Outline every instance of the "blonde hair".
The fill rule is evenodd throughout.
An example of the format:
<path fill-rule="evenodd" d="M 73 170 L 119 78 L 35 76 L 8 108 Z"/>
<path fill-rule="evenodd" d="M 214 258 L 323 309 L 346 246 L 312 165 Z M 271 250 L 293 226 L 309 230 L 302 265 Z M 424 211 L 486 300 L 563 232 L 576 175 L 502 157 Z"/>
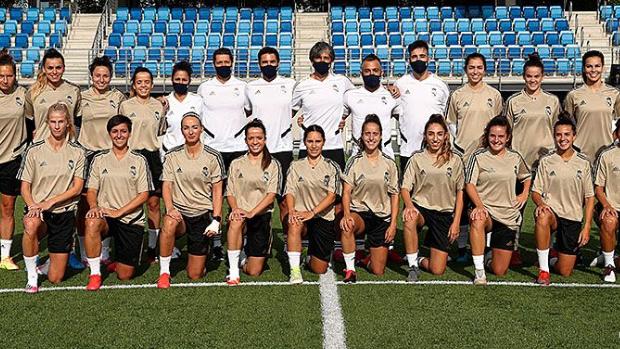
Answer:
<path fill-rule="evenodd" d="M 68 106 L 63 102 L 57 102 L 49 107 L 46 117 L 46 122 L 49 122 L 52 113 L 60 113 L 64 114 L 67 125 L 67 134 L 69 135 L 69 139 L 75 139 L 76 135 L 76 130 L 70 115 L 71 115 Z"/>
<path fill-rule="evenodd" d="M 61 59 L 63 67 L 65 63 L 64 58 L 60 52 L 54 48 L 49 48 L 45 53 L 41 62 L 35 83 L 30 87 L 30 91 L 31 99 L 33 100 L 40 94 L 47 84 L 47 77 L 45 71 L 45 64 L 48 59 Z"/>

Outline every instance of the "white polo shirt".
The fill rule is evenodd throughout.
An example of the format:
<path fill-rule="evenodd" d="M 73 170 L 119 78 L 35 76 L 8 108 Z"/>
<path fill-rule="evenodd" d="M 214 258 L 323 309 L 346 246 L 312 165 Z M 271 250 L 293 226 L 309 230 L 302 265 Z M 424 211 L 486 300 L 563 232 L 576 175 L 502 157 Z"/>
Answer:
<path fill-rule="evenodd" d="M 344 95 L 344 115 L 348 116 L 352 115 L 352 134 L 356 142 L 360 140 L 363 122 L 368 114 L 375 114 L 379 117 L 382 127 L 382 151 L 391 158 L 394 159 L 394 153 L 391 145 L 392 123 L 391 116 L 399 116 L 401 113 L 399 100 L 393 98 L 388 90 L 381 86 L 373 92 L 368 90 L 363 86 L 359 88 L 347 91 Z M 354 145 L 354 153 L 357 152 L 358 147 Z"/>
<path fill-rule="evenodd" d="M 412 153 L 421 149 L 424 127 L 431 114 L 440 114 L 445 117 L 447 101 L 449 97 L 449 89 L 446 83 L 431 73 L 430 75 L 422 81 L 415 79 L 412 74 L 404 75 L 395 82 L 395 86 L 399 88 L 401 96 L 400 99 L 402 109 L 402 113 L 399 120 L 401 139 L 400 156 L 410 157 Z"/>
<path fill-rule="evenodd" d="M 168 150 L 185 143 L 181 127 L 182 116 L 189 112 L 194 112 L 201 116 L 201 122 L 202 120 L 202 106 L 203 102 L 201 97 L 195 93 L 189 92 L 183 101 L 179 101 L 175 96 L 173 92 L 166 97 L 169 107 L 166 115 L 167 127 L 166 132 L 162 139 L 163 147 Z"/>
<path fill-rule="evenodd" d="M 215 77 L 207 80 L 200 85 L 197 92 L 202 97 L 203 103 L 203 123 L 206 135 L 205 139 L 205 143 L 219 152 L 231 152 L 246 151 L 247 147 L 245 143 L 244 128 L 248 121 L 245 111 L 247 105 L 246 92 L 246 83 L 231 75 L 228 81 L 222 83 Z"/>
<path fill-rule="evenodd" d="M 246 110 L 251 113 L 251 119 L 257 118 L 263 121 L 267 132 L 267 146 L 270 152 L 274 153 L 283 152 L 289 152 L 293 150 L 292 122 L 292 107 L 293 89 L 296 83 L 294 79 L 278 76 L 271 81 L 267 81 L 262 78 L 252 81 L 247 84 L 247 91 L 246 93 L 249 103 Z"/>
<path fill-rule="evenodd" d="M 301 109 L 304 120 L 303 125 L 309 125 L 316 124 L 320 126 L 324 129 L 326 136 L 326 141 L 324 146 L 324 150 L 344 149 L 342 136 L 338 128 L 344 110 L 343 101 L 343 96 L 345 92 L 354 88 L 353 84 L 347 77 L 330 73 L 325 80 L 320 81 L 310 77 L 303 80 L 296 85 L 293 94 L 293 110 L 297 110 Z M 300 149 L 305 149 L 305 145 L 301 142 Z"/>

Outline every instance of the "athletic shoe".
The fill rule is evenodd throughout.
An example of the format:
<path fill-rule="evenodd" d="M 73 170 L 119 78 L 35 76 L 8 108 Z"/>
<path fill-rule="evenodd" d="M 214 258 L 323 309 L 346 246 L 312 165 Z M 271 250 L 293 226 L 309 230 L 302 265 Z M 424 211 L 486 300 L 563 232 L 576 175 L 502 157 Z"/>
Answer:
<path fill-rule="evenodd" d="M 470 252 L 466 249 L 459 249 L 459 253 L 456 259 L 455 258 L 456 263 L 463 264 L 467 263 L 471 260 L 471 256 Z"/>
<path fill-rule="evenodd" d="M 11 257 L 4 257 L 0 262 L 0 269 L 9 270 L 19 270 L 19 268 L 14 262 Z"/>
<path fill-rule="evenodd" d="M 34 285 L 27 284 L 24 291 L 29 294 L 34 294 L 39 292 L 39 289 L 37 285 L 32 286 Z"/>
<path fill-rule="evenodd" d="M 157 288 L 162 289 L 168 289 L 170 286 L 170 274 L 168 273 L 163 273 L 162 275 L 161 273 L 157 281 Z"/>
<path fill-rule="evenodd" d="M 616 282 L 615 269 L 616 268 L 611 265 L 607 265 L 603 271 L 603 281 L 611 283 L 615 283 Z"/>
<path fill-rule="evenodd" d="M 289 282 L 292 284 L 299 284 L 303 283 L 303 279 L 301 271 L 299 267 L 295 268 L 291 268 L 290 273 L 290 277 Z"/>
<path fill-rule="evenodd" d="M 520 250 L 516 250 L 514 251 L 513 251 L 510 262 L 510 267 L 520 267 L 523 263 L 522 258 L 520 252 Z"/>
<path fill-rule="evenodd" d="M 344 258 L 343 253 L 341 248 L 338 248 L 334 250 L 333 254 L 333 258 L 334 262 L 340 263 L 344 263 Z"/>
<path fill-rule="evenodd" d="M 49 258 L 41 265 L 37 266 L 37 274 L 40 275 L 47 275 L 49 271 L 50 264 L 50 260 Z"/>
<path fill-rule="evenodd" d="M 413 267 L 410 267 L 407 279 L 407 282 L 411 282 L 413 283 L 418 281 L 420 274 L 421 276 L 421 271 L 419 267 L 415 266 L 411 266 Z"/>
<path fill-rule="evenodd" d="M 240 284 L 240 277 L 238 277 L 233 279 L 229 277 L 231 276 L 227 276 L 226 279 L 226 284 L 230 286 L 236 286 Z"/>
<path fill-rule="evenodd" d="M 545 286 L 548 286 L 550 283 L 550 274 L 549 272 L 540 270 L 537 278 L 534 282 L 537 284 Z"/>
<path fill-rule="evenodd" d="M 174 245 L 171 257 L 171 259 L 176 259 L 180 257 L 181 255 L 181 251 L 175 246 Z"/>
<path fill-rule="evenodd" d="M 477 270 L 479 269 L 475 270 L 475 278 L 473 282 L 474 285 L 477 285 L 482 286 L 487 285 L 487 280 L 485 272 L 483 269 Z"/>
<path fill-rule="evenodd" d="M 158 256 L 155 248 L 148 248 L 147 251 L 147 263 L 149 264 L 153 264 L 158 263 Z"/>
<path fill-rule="evenodd" d="M 592 260 L 589 265 L 590 267 L 603 266 L 604 264 L 604 255 L 602 254 L 600 254 Z"/>
<path fill-rule="evenodd" d="M 69 261 L 68 263 L 70 268 L 76 270 L 82 270 L 86 268 L 85 263 L 84 265 L 74 252 L 71 252 L 69 256 Z"/>
<path fill-rule="evenodd" d="M 91 275 L 90 274 L 88 283 L 86 287 L 86 290 L 91 291 L 96 291 L 100 289 L 102 282 L 102 280 L 101 275 Z"/>
<path fill-rule="evenodd" d="M 388 250 L 388 260 L 389 262 L 394 264 L 401 265 L 403 264 L 403 256 L 401 256 L 395 249 L 392 249 Z"/>
<path fill-rule="evenodd" d="M 212 260 L 217 261 L 224 261 L 226 256 L 225 257 L 224 251 L 222 246 L 218 246 L 213 248 Z"/>
<path fill-rule="evenodd" d="M 345 270 L 345 276 L 343 280 L 344 283 L 355 283 L 356 281 L 356 272 L 352 270 Z"/>

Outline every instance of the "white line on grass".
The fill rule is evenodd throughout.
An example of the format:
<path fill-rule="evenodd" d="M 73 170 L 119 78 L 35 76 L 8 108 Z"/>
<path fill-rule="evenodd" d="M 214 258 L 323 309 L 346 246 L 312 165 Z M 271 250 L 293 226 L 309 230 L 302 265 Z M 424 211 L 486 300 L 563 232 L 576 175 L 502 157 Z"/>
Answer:
<path fill-rule="evenodd" d="M 532 282 L 499 281 L 491 281 L 487 283 L 490 286 L 501 286 L 524 287 L 545 287 L 568 288 L 620 288 L 620 284 L 595 284 L 573 283 L 552 283 L 547 286 L 536 284 Z M 409 285 L 413 286 L 420 285 L 472 285 L 472 281 L 433 280 L 423 281 L 419 281 L 415 283 L 410 283 L 403 280 L 378 280 L 376 281 L 358 281 L 354 284 L 346 284 L 341 281 L 337 282 L 338 285 L 352 285 L 350 286 L 359 285 Z"/>
<path fill-rule="evenodd" d="M 321 275 L 319 284 L 321 304 L 321 308 L 323 327 L 323 349 L 346 349 L 346 334 L 342 312 L 337 289 L 337 284 L 333 270 L 328 269 L 327 273 Z"/>

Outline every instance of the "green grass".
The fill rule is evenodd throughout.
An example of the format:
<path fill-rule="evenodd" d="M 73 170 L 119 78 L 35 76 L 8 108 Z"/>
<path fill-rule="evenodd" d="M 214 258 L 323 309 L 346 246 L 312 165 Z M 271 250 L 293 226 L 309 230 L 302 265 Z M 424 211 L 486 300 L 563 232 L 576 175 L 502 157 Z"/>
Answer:
<path fill-rule="evenodd" d="M 43 292 L 34 296 L 20 293 L 0 294 L 0 307 L 3 321 L 0 327 L 0 347 L 32 346 L 37 347 L 208 347 L 213 348 L 240 347 L 267 348 L 320 347 L 322 342 L 319 291 L 317 286 L 282 286 L 227 287 L 152 289 L 105 290 L 95 293 L 79 291 Z M 492 347 L 515 345 L 526 347 L 584 347 L 618 347 L 620 342 L 615 314 L 619 309 L 614 300 L 620 296 L 620 289 L 566 289 L 495 286 L 476 288 L 471 286 L 401 285 L 357 285 L 339 287 L 349 347 L 358 348 L 415 345 L 433 347 L 467 347 L 477 345 Z M 521 243 L 525 266 L 511 271 L 502 279 L 489 275 L 489 280 L 531 281 L 536 275 L 532 214 L 533 204 L 529 203 Z M 274 247 L 268 270 L 259 278 L 242 277 L 242 281 L 288 281 L 288 267 L 278 215 L 274 212 Z M 599 268 L 578 267 L 573 276 L 567 279 L 552 274 L 552 282 L 601 283 Z M 439 278 L 424 273 L 421 280 L 471 280 L 474 266 L 451 263 L 445 275 Z M 377 277 L 358 269 L 358 280 L 404 280 L 407 272 L 406 266 L 389 265 L 385 276 Z M 0 288 L 22 288 L 27 275 L 21 270 L 17 272 L 0 271 Z M 153 284 L 158 276 L 158 266 L 142 266 L 130 284 Z M 222 282 L 226 273 L 225 263 L 213 263 L 208 265 L 208 276 L 200 282 Z M 69 271 L 61 286 L 85 286 L 89 273 Z M 173 283 L 190 282 L 183 270 L 185 263 L 184 257 L 172 263 Z M 594 227 L 590 243 L 583 251 L 586 260 L 593 258 L 599 246 L 598 233 Z M 21 268 L 21 214 L 18 218 L 13 251 Z M 122 284 L 112 275 L 104 275 L 104 285 Z M 304 280 L 317 281 L 317 276 L 304 271 Z M 402 235 L 399 231 L 396 244 L 398 250 L 402 251 Z M 340 280 L 343 264 L 334 266 Z M 54 287 L 44 280 L 42 287 Z M 16 212 L 22 212 L 20 200 Z M 44 241 L 41 256 L 46 254 Z M 184 247 L 183 238 L 177 244 Z"/>

